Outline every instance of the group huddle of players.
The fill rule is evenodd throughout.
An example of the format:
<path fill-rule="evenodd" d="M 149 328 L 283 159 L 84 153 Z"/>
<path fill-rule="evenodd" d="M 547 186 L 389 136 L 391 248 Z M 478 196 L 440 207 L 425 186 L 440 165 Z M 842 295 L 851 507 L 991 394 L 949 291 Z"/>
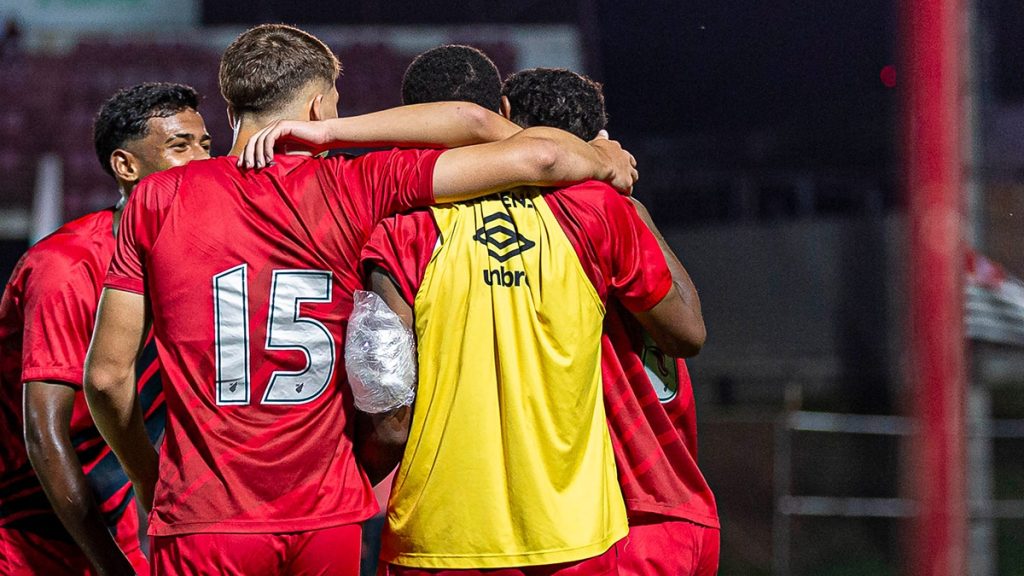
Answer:
<path fill-rule="evenodd" d="M 400 575 L 708 575 L 718 572 L 719 525 L 713 496 L 697 467 L 693 396 L 682 358 L 699 352 L 706 334 L 695 288 L 642 205 L 628 196 L 637 177 L 634 158 L 602 132 L 607 122 L 600 85 L 569 70 L 535 69 L 512 74 L 503 84 L 493 63 L 479 49 L 446 45 L 417 56 L 403 77 L 403 107 L 345 119 L 337 116 L 339 60 L 318 38 L 291 26 L 263 24 L 240 35 L 223 54 L 219 80 L 235 139 L 229 156 L 213 158 L 194 89 L 176 84 L 144 84 L 120 91 L 104 104 L 94 123 L 95 146 L 101 165 L 117 182 L 123 201 L 65 225 L 25 253 L 5 288 L 0 314 L 0 575 L 127 574 L 358 575 L 363 523 L 379 511 L 372 487 L 397 468 L 387 506 L 378 573 Z M 346 379 L 344 341 L 356 290 L 375 291 L 415 334 L 418 376 L 415 403 L 380 413 L 356 410 Z M 148 514 L 149 558 L 141 551 L 137 505 Z M 320 154 L 330 148 L 390 148 L 357 156 Z"/>

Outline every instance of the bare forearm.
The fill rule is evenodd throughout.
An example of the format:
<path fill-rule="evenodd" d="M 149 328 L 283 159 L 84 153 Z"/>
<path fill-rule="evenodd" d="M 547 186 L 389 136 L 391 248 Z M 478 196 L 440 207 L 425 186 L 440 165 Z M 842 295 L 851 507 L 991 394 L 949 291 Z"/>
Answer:
<path fill-rule="evenodd" d="M 133 484 L 144 506 L 149 509 L 152 503 L 152 490 L 156 483 L 158 458 L 155 450 L 150 443 L 145 429 L 143 416 L 133 380 L 129 377 L 118 386 L 101 388 L 87 384 L 85 390 L 90 410 L 97 428 L 119 460 L 125 472 Z"/>
<path fill-rule="evenodd" d="M 133 484 L 142 504 L 147 510 L 151 507 L 153 490 L 157 476 L 157 455 L 148 439 L 136 388 L 135 371 L 135 360 L 143 346 L 146 329 L 145 299 L 142 295 L 106 288 L 101 296 L 93 338 L 85 363 L 84 391 L 95 425 L 115 454 Z"/>
<path fill-rule="evenodd" d="M 434 167 L 433 182 L 435 200 L 439 203 L 460 201 L 487 195 L 519 186 L 560 186 L 592 179 L 604 180 L 621 191 L 628 191 L 635 180 L 636 171 L 631 165 L 632 157 L 615 142 L 606 140 L 597 140 L 587 143 L 564 131 L 545 127 L 530 127 L 503 141 L 447 150 L 438 159 Z"/>
<path fill-rule="evenodd" d="M 412 413 L 412 406 L 403 406 L 393 411 L 379 414 L 369 414 L 357 411 L 357 440 L 355 444 L 355 452 L 358 461 L 363 468 L 372 484 L 379 484 L 401 461 L 407 439 Z"/>
<path fill-rule="evenodd" d="M 73 388 L 60 383 L 35 381 L 26 383 L 24 389 L 25 442 L 30 461 L 55 512 L 69 533 L 100 574 L 131 573 L 131 568 L 107 528 L 92 493 L 70 438 L 70 421 L 76 394 Z"/>
<path fill-rule="evenodd" d="M 316 152 L 332 148 L 393 146 L 412 147 L 445 147 L 450 148 L 501 141 L 521 131 L 519 127 L 497 114 L 474 104 L 463 102 L 441 102 L 405 106 L 358 116 L 309 122 L 303 121 L 278 120 L 261 129 L 248 139 L 239 155 L 238 164 L 258 168 L 270 163 L 275 153 L 292 149 Z"/>
<path fill-rule="evenodd" d="M 404 106 L 352 117 L 324 120 L 324 125 L 328 130 L 331 141 L 325 144 L 329 147 L 370 147 L 391 145 L 417 147 L 456 147 L 502 140 L 518 132 L 522 129 L 496 113 L 488 111 L 474 104 L 463 102 L 439 102 Z"/>
<path fill-rule="evenodd" d="M 551 146 L 552 155 L 550 159 L 535 164 L 535 171 L 532 181 L 525 184 L 544 186 L 560 186 L 588 180 L 609 180 L 614 173 L 609 161 L 597 148 L 562 130 L 544 127 L 535 127 L 523 132 L 522 136 L 538 140 Z"/>
<path fill-rule="evenodd" d="M 100 574 L 132 573 L 130 565 L 117 545 L 106 526 L 102 514 L 93 497 L 69 438 L 29 443 L 29 456 L 51 505 L 64 526 L 83 552 Z"/>

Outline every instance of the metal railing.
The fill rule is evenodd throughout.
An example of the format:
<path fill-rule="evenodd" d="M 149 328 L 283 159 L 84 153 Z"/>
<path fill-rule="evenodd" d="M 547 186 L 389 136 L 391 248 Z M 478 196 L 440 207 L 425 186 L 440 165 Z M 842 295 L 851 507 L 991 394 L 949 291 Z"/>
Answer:
<path fill-rule="evenodd" d="M 791 572 L 791 518 L 799 517 L 887 518 L 892 519 L 909 518 L 915 515 L 915 500 L 903 498 L 841 497 L 791 494 L 793 475 L 793 432 L 907 437 L 915 432 L 913 419 L 906 417 L 882 415 L 863 415 L 798 411 L 785 413 L 776 425 L 773 464 L 773 486 L 775 498 L 773 529 L 773 575 L 778 576 L 789 576 Z M 1001 519 L 1024 519 L 1024 500 L 992 499 L 969 501 L 969 513 L 972 518 Z M 967 435 L 974 438 L 983 437 L 993 439 L 1024 439 L 1024 420 L 989 420 L 984 427 L 971 426 Z"/>

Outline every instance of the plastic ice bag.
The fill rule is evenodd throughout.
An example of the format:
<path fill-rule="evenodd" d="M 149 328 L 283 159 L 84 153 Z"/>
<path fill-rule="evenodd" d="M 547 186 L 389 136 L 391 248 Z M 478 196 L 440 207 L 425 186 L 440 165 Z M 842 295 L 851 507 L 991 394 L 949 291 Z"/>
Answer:
<path fill-rule="evenodd" d="M 413 333 L 376 293 L 365 291 L 355 291 L 353 312 L 350 317 L 345 344 L 345 359 L 346 369 L 356 408 L 366 413 L 380 413 L 411 404 L 415 397 L 417 370 L 417 352 Z"/>

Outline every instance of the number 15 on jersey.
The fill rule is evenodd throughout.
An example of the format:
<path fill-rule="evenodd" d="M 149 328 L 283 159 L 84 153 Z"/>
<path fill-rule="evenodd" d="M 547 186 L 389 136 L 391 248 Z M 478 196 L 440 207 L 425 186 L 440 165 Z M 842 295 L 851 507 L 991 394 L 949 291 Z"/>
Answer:
<path fill-rule="evenodd" d="M 300 315 L 300 306 L 304 303 L 329 303 L 332 298 L 332 276 L 330 272 L 315 270 L 274 270 L 272 279 L 264 350 L 295 350 L 303 352 L 306 358 L 305 366 L 299 371 L 276 370 L 272 373 L 261 400 L 261 404 L 303 404 L 313 401 L 326 390 L 333 377 L 336 361 L 336 343 L 325 325 L 318 320 Z M 213 276 L 212 282 L 214 311 L 216 374 L 216 404 L 221 405 L 248 405 L 251 401 L 249 302 L 247 264 L 242 264 Z"/>

